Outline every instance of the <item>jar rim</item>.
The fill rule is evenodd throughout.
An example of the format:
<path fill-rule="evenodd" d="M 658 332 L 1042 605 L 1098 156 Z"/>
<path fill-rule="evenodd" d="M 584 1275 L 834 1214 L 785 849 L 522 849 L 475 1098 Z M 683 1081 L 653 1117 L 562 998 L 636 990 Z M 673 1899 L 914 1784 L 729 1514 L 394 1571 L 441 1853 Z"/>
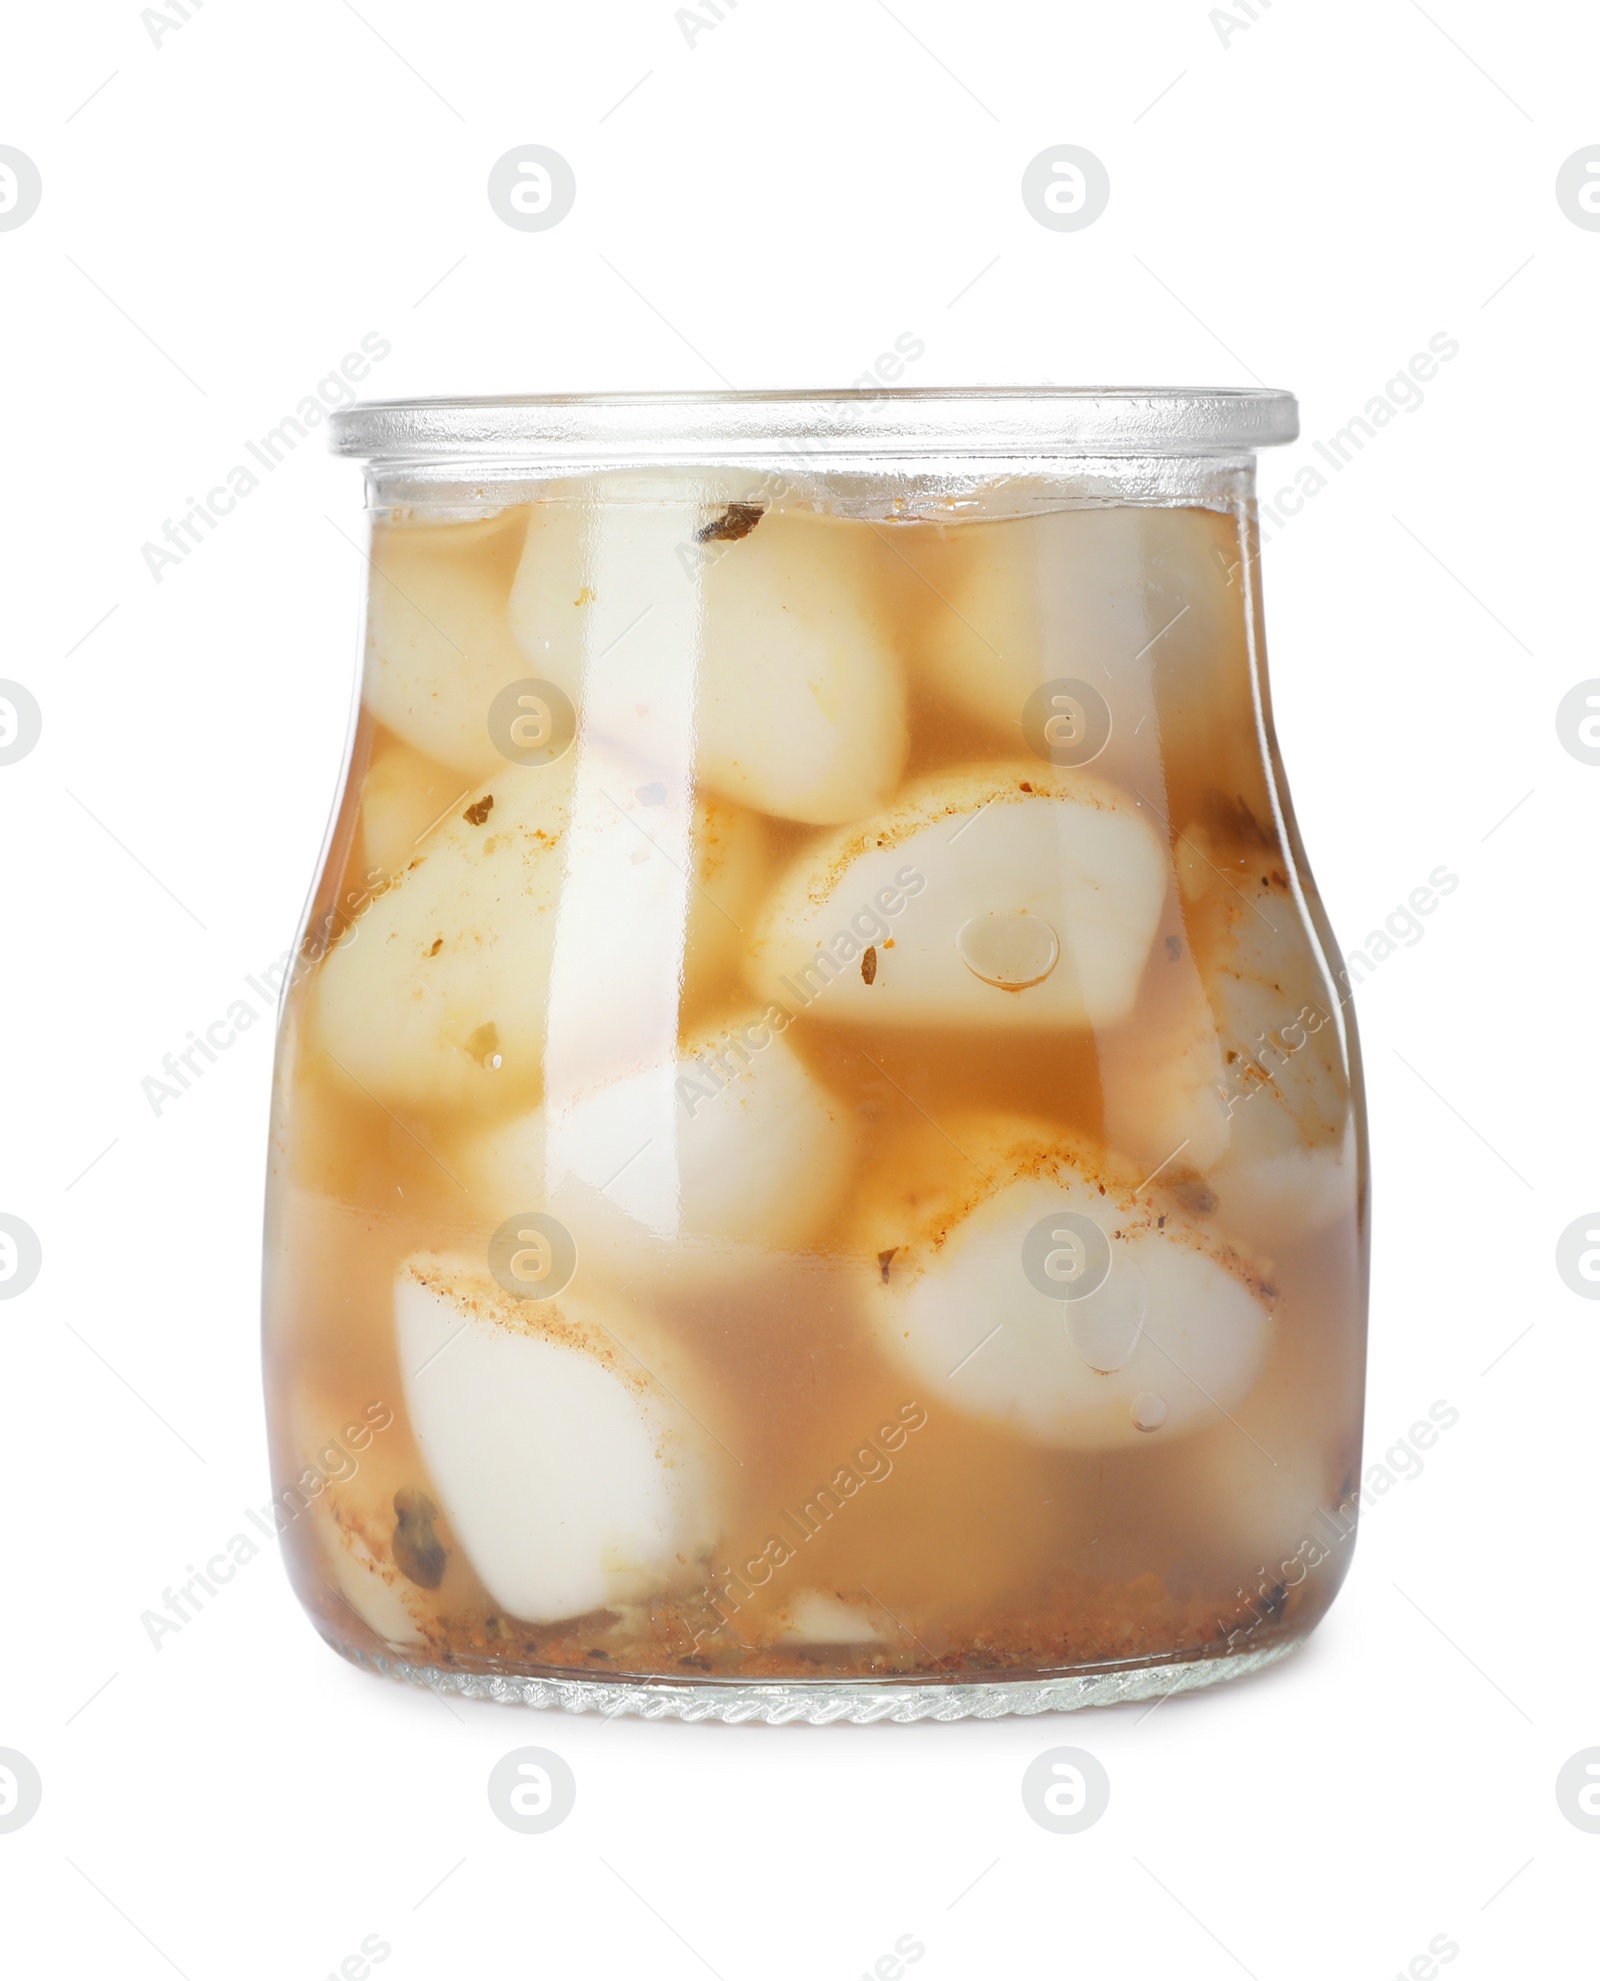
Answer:
<path fill-rule="evenodd" d="M 330 414 L 329 447 L 334 454 L 384 465 L 470 459 L 538 463 L 729 462 L 791 450 L 824 458 L 866 456 L 887 460 L 977 455 L 990 459 L 1236 456 L 1295 440 L 1300 429 L 1295 395 L 1271 388 L 1086 387 L 885 387 L 880 390 L 848 389 L 417 398 L 353 403 Z"/>

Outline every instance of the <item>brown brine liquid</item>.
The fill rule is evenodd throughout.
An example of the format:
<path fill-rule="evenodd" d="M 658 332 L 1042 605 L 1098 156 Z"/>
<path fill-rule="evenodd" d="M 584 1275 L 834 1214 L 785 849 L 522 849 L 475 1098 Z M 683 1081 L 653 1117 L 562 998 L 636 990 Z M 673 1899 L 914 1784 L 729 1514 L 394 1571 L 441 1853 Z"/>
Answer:
<path fill-rule="evenodd" d="M 679 477 L 673 484 L 585 484 L 487 513 L 425 504 L 376 514 L 363 698 L 347 787 L 284 1007 L 269 1184 L 265 1347 L 277 1514 L 298 1592 L 328 1639 L 352 1655 L 465 1671 L 738 1679 L 1017 1676 L 1264 1650 L 1314 1625 L 1349 1565 L 1359 1459 L 1365 1284 L 1364 1178 L 1353 1038 L 1270 757 L 1253 532 L 1247 507 L 1031 507 L 1002 517 L 842 513 Z"/>

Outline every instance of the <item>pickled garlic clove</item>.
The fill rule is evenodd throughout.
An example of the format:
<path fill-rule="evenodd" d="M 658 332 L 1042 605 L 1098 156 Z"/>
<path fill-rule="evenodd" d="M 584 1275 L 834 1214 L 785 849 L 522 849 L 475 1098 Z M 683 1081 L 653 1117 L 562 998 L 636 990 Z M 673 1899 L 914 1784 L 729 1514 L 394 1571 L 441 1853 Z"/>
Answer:
<path fill-rule="evenodd" d="M 529 505 L 527 528 L 511 584 L 507 607 L 509 631 L 525 664 L 506 675 L 506 681 L 521 675 L 555 682 L 574 702 L 578 701 L 595 600 L 594 587 L 586 581 L 584 531 L 586 506 L 574 490 L 569 497 L 537 501 Z"/>
<path fill-rule="evenodd" d="M 1156 943 L 1133 1017 L 1097 1038 L 1105 1140 L 1148 1175 L 1159 1166 L 1168 1184 L 1185 1174 L 1204 1170 L 1223 1156 L 1232 1134 L 1216 1020 L 1191 954 L 1176 938 L 1169 944 Z"/>
<path fill-rule="evenodd" d="M 1100 774 L 1159 795 L 1167 755 L 1195 753 L 1197 723 L 1205 724 L 1198 754 L 1215 766 L 1219 742 L 1233 752 L 1254 750 L 1254 736 L 1237 734 L 1238 716 L 1250 709 L 1244 559 L 1235 518 L 1195 508 L 1119 505 L 1074 509 L 955 527 L 910 529 L 897 536 L 904 557 L 925 579 L 915 654 L 923 678 L 948 704 L 1013 748 L 1032 695 L 1050 681 L 1080 680 L 1104 698 L 1111 715 L 1110 735 L 1093 764 Z"/>
<path fill-rule="evenodd" d="M 388 884 L 404 872 L 459 801 L 464 808 L 471 795 L 471 783 L 461 773 L 420 752 L 398 736 L 379 731 L 361 789 L 360 802 L 363 866 L 368 886 Z"/>
<path fill-rule="evenodd" d="M 379 1641 L 396 1648 L 413 1648 L 423 1642 L 419 1592 L 405 1580 L 392 1558 L 380 1555 L 383 1513 L 357 1507 L 353 1495 L 331 1486 L 310 1505 L 313 1528 L 338 1593 Z M 365 1531 L 368 1525 L 374 1528 L 371 1540 Z"/>
<path fill-rule="evenodd" d="M 450 1158 L 486 1221 L 532 1207 L 546 1208 L 571 1230 L 589 1270 L 599 1277 L 646 1277 L 679 1287 L 737 1278 L 763 1256 L 803 1248 L 833 1213 L 852 1180 L 852 1126 L 781 1036 L 788 1019 L 776 1008 L 746 1012 L 724 1027 L 693 1039 L 679 1058 L 621 1078 L 482 1133 Z"/>
<path fill-rule="evenodd" d="M 882 1025 L 966 1025 L 1014 1028 L 1112 1025 L 1130 1012 L 1169 884 L 1168 861 L 1160 840 L 1134 799 L 1082 773 L 1008 763 L 938 774 L 911 785 L 893 808 L 808 850 L 776 891 L 747 957 L 747 978 L 761 994 L 818 1019 Z"/>
<path fill-rule="evenodd" d="M 1222 1096 L 1228 1118 L 1227 1147 L 1214 1161 L 1198 1164 L 1217 1198 L 1217 1226 L 1245 1241 L 1274 1247 L 1312 1233 L 1355 1210 L 1354 1126 L 1341 1011 L 1316 948 L 1311 928 L 1281 864 L 1264 857 L 1242 866 L 1209 890 L 1192 914 L 1197 958 L 1207 987 L 1222 1055 Z"/>
<path fill-rule="evenodd" d="M 1216 1561 L 1221 1586 L 1234 1600 L 1218 1617 L 1248 1643 L 1270 1618 L 1273 1587 L 1286 1593 L 1311 1576 L 1338 1586 L 1349 1566 L 1361 1487 L 1359 1434 L 1342 1436 L 1308 1422 L 1301 1437 L 1268 1439 L 1271 1454 L 1224 1428 L 1195 1446 L 1187 1491 L 1171 1513 L 1179 1552 L 1198 1562 Z"/>
<path fill-rule="evenodd" d="M 700 568 L 702 649 L 698 712 L 700 778 L 710 787 L 761 811 L 811 824 L 835 824 L 862 817 L 888 801 L 903 769 L 908 746 L 903 666 L 896 649 L 893 584 L 883 569 L 893 558 L 867 524 L 770 509 L 736 539 L 707 539 Z"/>
<path fill-rule="evenodd" d="M 323 960 L 315 1001 L 316 1040 L 350 1079 L 384 1105 L 479 1111 L 538 1096 L 545 992 L 554 941 L 571 783 L 562 763 L 539 769 L 507 765 L 430 836 L 423 851 L 394 885 L 378 895 Z M 479 824 L 466 817 L 491 796 L 495 804 Z"/>
<path fill-rule="evenodd" d="M 862 1266 L 863 1292 L 884 1347 L 943 1403 L 1041 1444 L 1080 1451 L 1157 1444 L 1212 1427 L 1239 1407 L 1260 1374 L 1272 1340 L 1270 1293 L 1246 1260 L 1209 1236 L 1158 1192 L 1135 1192 L 1136 1177 L 1041 1124 L 975 1116 L 945 1124 L 954 1146 L 921 1127 L 885 1153 L 857 1231 L 857 1251 L 868 1263 L 895 1247 L 887 1283 L 871 1264 Z"/>
<path fill-rule="evenodd" d="M 383 1104 L 482 1114 L 536 1101 L 541 1087 L 549 985 L 559 930 L 614 924 L 624 954 L 630 929 L 611 866 L 592 870 L 571 854 L 573 754 L 543 768 L 503 764 L 499 775 L 459 799 L 393 884 L 381 889 L 325 959 L 316 995 L 317 1038 L 348 1076 Z M 725 997 L 735 954 L 769 870 L 763 827 L 756 815 L 724 801 L 705 799 L 694 803 L 687 838 L 692 877 L 668 962 L 688 1009 Z M 660 862 L 659 875 L 675 885 L 680 876 L 636 821 L 655 816 L 621 786 L 625 800 L 601 805 L 599 824 L 629 851 Z M 661 886 L 648 867 L 628 870 L 636 888 L 649 895 Z"/>
<path fill-rule="evenodd" d="M 1142 714 L 1116 690 L 1156 628 L 1147 624 L 1141 512 L 1128 508 L 1078 510 L 903 533 L 905 556 L 927 580 L 924 619 L 916 649 L 920 672 L 945 700 L 1012 745 L 1033 691 L 1052 679 L 1083 678 L 1105 694 L 1112 707 L 1112 734 L 1120 750 Z"/>
<path fill-rule="evenodd" d="M 647 774 L 624 753 L 590 736 L 578 759 L 563 861 L 564 871 L 550 975 L 538 989 L 546 1001 L 545 1084 L 560 1101 L 613 1079 L 619 1071 L 654 1064 L 674 1054 L 682 1030 L 711 1010 L 724 1011 L 736 976 L 735 953 L 764 893 L 768 872 L 765 824 L 757 814 L 721 799 L 695 796 L 686 766 L 676 778 Z"/>
<path fill-rule="evenodd" d="M 883 1634 L 874 1621 L 861 1610 L 846 1603 L 834 1594 L 818 1589 L 807 1589 L 799 1592 L 777 1617 L 779 1643 L 818 1646 L 846 1646 L 882 1642 Z"/>
<path fill-rule="evenodd" d="M 527 1623 L 548 1623 L 651 1597 L 691 1582 L 717 1535 L 717 1446 L 683 1399 L 693 1395 L 709 1415 L 697 1376 L 669 1342 L 649 1336 L 638 1319 L 589 1296 L 567 1293 L 557 1303 L 512 1299 L 488 1277 L 454 1261 L 418 1256 L 401 1267 L 394 1294 L 396 1338 L 410 1423 L 455 1540 L 498 1608 Z"/>
<path fill-rule="evenodd" d="M 698 1019 L 701 1007 L 713 1003 L 724 1007 L 729 987 L 737 982 L 745 931 L 752 927 L 771 877 L 772 862 L 767 840 L 767 827 L 759 814 L 706 791 L 696 796 L 691 833 L 693 884 L 689 894 L 682 969 L 684 1017 Z M 644 786 L 644 797 L 653 798 L 653 790 Z"/>
<path fill-rule="evenodd" d="M 1344 1143 L 1336 1148 L 1293 1149 L 1252 1160 L 1237 1151 L 1208 1173 L 1207 1181 L 1216 1199 L 1216 1226 L 1250 1243 L 1284 1245 L 1316 1234 L 1341 1219 L 1353 1221 L 1356 1215 L 1356 1165 L 1353 1121 Z"/>
<path fill-rule="evenodd" d="M 363 700 L 374 717 L 415 748 L 475 783 L 502 762 L 485 724 L 493 697 L 509 683 L 530 675 L 531 669 L 513 638 L 508 613 L 510 589 L 527 531 L 525 508 L 516 507 L 475 522 L 432 523 L 378 518 L 373 528 Z"/>

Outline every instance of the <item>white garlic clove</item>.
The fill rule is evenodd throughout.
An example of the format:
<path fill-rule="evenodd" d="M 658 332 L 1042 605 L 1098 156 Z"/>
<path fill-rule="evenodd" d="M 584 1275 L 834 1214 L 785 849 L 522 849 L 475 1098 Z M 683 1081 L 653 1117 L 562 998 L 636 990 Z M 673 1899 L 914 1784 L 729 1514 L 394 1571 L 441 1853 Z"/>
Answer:
<path fill-rule="evenodd" d="M 617 649 L 610 673 L 669 648 L 654 699 L 668 701 L 681 684 L 698 751 L 697 776 L 706 789 L 780 817 L 825 824 L 860 817 L 889 798 L 907 751 L 904 672 L 897 646 L 893 557 L 866 523 L 711 500 L 703 487 L 656 477 L 634 487 L 573 491 L 504 514 L 490 526 L 379 523 L 375 535 L 367 698 L 374 715 L 414 745 L 479 780 L 496 766 L 485 720 L 495 695 L 518 678 L 552 681 L 609 740 L 647 761 L 659 743 L 660 720 L 647 718 L 643 734 L 629 706 L 607 706 L 605 661 Z"/>
<path fill-rule="evenodd" d="M 686 854 L 690 878 L 650 840 L 655 791 L 616 784 L 621 800 L 596 803 L 590 821 L 616 858 L 576 860 L 570 844 L 575 751 L 551 765 L 529 768 L 505 763 L 497 775 L 465 796 L 427 837 L 392 886 L 380 890 L 323 962 L 316 998 L 317 1039 L 348 1075 L 384 1104 L 481 1114 L 535 1101 L 541 1092 L 551 978 L 558 941 L 638 945 L 641 913 L 653 900 L 673 919 L 663 992 L 670 1032 L 678 1003 L 691 1010 L 727 996 L 742 928 L 749 926 L 769 867 L 763 827 L 756 814 L 712 798 L 690 804 Z M 621 997 L 628 989 L 620 964 L 604 980 Z M 625 1043 L 612 1025 L 610 1050 Z M 622 893 L 618 872 L 639 898 Z"/>
<path fill-rule="evenodd" d="M 1328 1449 L 1319 1437 L 1263 1435 L 1272 1452 L 1224 1429 L 1195 1447 L 1185 1502 L 1174 1511 L 1177 1531 L 1185 1537 L 1184 1552 L 1201 1563 L 1212 1560 L 1233 1578 L 1234 1606 L 1220 1618 L 1238 1637 L 1244 1649 L 1273 1616 L 1262 1600 L 1277 1585 L 1287 1591 L 1313 1576 L 1331 1591 L 1347 1572 L 1355 1532 L 1360 1469 L 1345 1469 L 1358 1454 Z"/>
<path fill-rule="evenodd" d="M 693 1039 L 680 1057 L 598 1086 L 554 1109 L 549 1105 L 480 1133 L 450 1159 L 488 1222 L 529 1209 L 546 1209 L 571 1230 L 587 1269 L 599 1278 L 631 1278 L 690 1288 L 734 1278 L 765 1258 L 805 1248 L 836 1209 L 852 1179 L 852 1126 L 781 1036 L 788 1022 L 781 1010 L 747 1011 L 728 1025 Z"/>
<path fill-rule="evenodd" d="M 1096 1040 L 1102 1097 L 1106 1143 L 1149 1174 L 1160 1166 L 1166 1181 L 1207 1168 L 1223 1156 L 1231 1135 L 1221 1044 L 1214 1015 L 1191 952 L 1179 941 L 1170 952 L 1157 941 L 1135 1012 L 1125 1023 L 1100 1035 Z"/>
<path fill-rule="evenodd" d="M 312 1518 L 324 1560 L 340 1596 L 375 1636 L 395 1649 L 412 1650 L 423 1642 L 424 1634 L 416 1609 L 416 1595 L 392 1564 L 380 1560 L 357 1519 L 345 1517 L 337 1494 L 331 1490 L 312 1504 Z"/>
<path fill-rule="evenodd" d="M 833 824 L 862 817 L 887 802 L 900 776 L 908 749 L 903 670 L 897 650 L 892 589 L 879 578 L 887 553 L 868 524 L 769 509 L 738 539 L 707 542 L 699 572 L 702 595 L 702 654 L 698 704 L 699 776 L 714 790 L 773 815 L 812 824 Z"/>
<path fill-rule="evenodd" d="M 1354 1134 L 1343 1012 L 1315 948 L 1308 918 L 1281 864 L 1264 857 L 1209 888 L 1196 913 L 1196 946 L 1223 1054 L 1223 1097 L 1228 1119 L 1228 1145 L 1215 1161 L 1200 1166 L 1217 1199 L 1217 1227 L 1247 1242 L 1275 1248 L 1354 1214 L 1356 1178 Z"/>
<path fill-rule="evenodd" d="M 893 808 L 808 850 L 776 891 L 748 957 L 747 976 L 759 993 L 817 1018 L 845 1023 L 915 1026 L 956 1024 L 1000 1028 L 1104 1027 L 1130 1012 L 1169 884 L 1164 843 L 1132 798 L 1081 773 L 994 763 L 929 777 L 910 786 Z"/>
<path fill-rule="evenodd" d="M 463 775 L 387 732 L 379 732 L 361 788 L 360 811 L 364 867 L 368 886 L 387 885 L 400 876 L 424 848 L 434 829 L 443 824 L 451 811 L 470 802 L 473 786 Z"/>
<path fill-rule="evenodd" d="M 574 486 L 569 492 L 529 504 L 527 528 L 508 597 L 508 627 L 522 660 L 521 675 L 553 682 L 577 702 L 594 618 L 595 592 L 585 552 L 586 517 L 594 512 Z"/>
<path fill-rule="evenodd" d="M 665 1341 L 644 1341 L 640 1322 L 584 1295 L 540 1303 L 513 1299 L 487 1277 L 449 1261 L 418 1256 L 403 1266 L 395 1287 L 396 1336 L 410 1424 L 455 1539 L 493 1601 L 510 1616 L 535 1624 L 559 1621 L 691 1586 L 717 1536 L 719 1495 L 711 1436 L 680 1399 L 693 1388 L 693 1375 Z"/>
<path fill-rule="evenodd" d="M 1111 722 L 1092 764 L 1107 779 L 1133 784 L 1160 800 L 1164 756 L 1192 750 L 1197 716 L 1207 724 L 1201 748 L 1215 776 L 1218 765 L 1210 708 L 1215 671 L 1222 666 L 1231 682 L 1246 653 L 1247 592 L 1239 577 L 1245 563 L 1237 518 L 1190 507 L 1111 505 L 903 532 L 903 554 L 926 580 L 916 656 L 924 677 L 943 699 L 1012 748 L 1021 730 L 1039 745 L 1042 716 L 1031 700 L 1046 683 L 1078 680 L 1102 699 Z"/>
<path fill-rule="evenodd" d="M 562 880 L 571 778 L 564 762 L 538 769 L 508 765 L 438 828 L 396 884 L 378 896 L 324 958 L 315 992 L 316 1040 L 348 1077 L 385 1105 L 480 1111 L 539 1094 L 546 994 Z"/>
<path fill-rule="evenodd" d="M 1315 1235 L 1341 1220 L 1353 1222 L 1356 1215 L 1356 1155 L 1353 1119 L 1341 1145 L 1283 1151 L 1252 1160 L 1237 1151 L 1207 1173 L 1206 1181 L 1216 1201 L 1216 1227 L 1253 1244 L 1283 1246 Z"/>
<path fill-rule="evenodd" d="M 688 899 L 683 968 L 684 1010 L 693 1016 L 696 1003 L 725 1002 L 737 983 L 746 934 L 754 925 L 772 873 L 766 826 L 760 814 L 704 790 L 695 799 L 691 840 L 693 883 Z"/>
<path fill-rule="evenodd" d="M 374 717 L 416 749 L 445 764 L 472 784 L 489 774 L 502 761 L 486 727 L 490 705 L 501 689 L 533 672 L 512 636 L 508 611 L 509 593 L 527 529 L 525 509 L 517 506 L 473 522 L 427 523 L 399 518 L 379 518 L 373 525 L 363 700 Z"/>
<path fill-rule="evenodd" d="M 1238 1407 L 1261 1373 L 1272 1338 L 1270 1293 L 1248 1262 L 1209 1236 L 1158 1192 L 1136 1191 L 1132 1176 L 1037 1124 L 980 1117 L 948 1124 L 951 1148 L 918 1131 L 908 1150 L 887 1152 L 858 1230 L 866 1293 L 881 1341 L 941 1402 L 1042 1444 L 1078 1451 L 1169 1441 L 1213 1426 Z M 887 1274 L 874 1268 L 889 1253 Z"/>
<path fill-rule="evenodd" d="M 799 1592 L 778 1615 L 777 1641 L 786 1644 L 813 1646 L 853 1646 L 882 1642 L 882 1634 L 875 1622 L 859 1608 L 847 1604 L 834 1594 L 818 1589 L 807 1589 Z"/>

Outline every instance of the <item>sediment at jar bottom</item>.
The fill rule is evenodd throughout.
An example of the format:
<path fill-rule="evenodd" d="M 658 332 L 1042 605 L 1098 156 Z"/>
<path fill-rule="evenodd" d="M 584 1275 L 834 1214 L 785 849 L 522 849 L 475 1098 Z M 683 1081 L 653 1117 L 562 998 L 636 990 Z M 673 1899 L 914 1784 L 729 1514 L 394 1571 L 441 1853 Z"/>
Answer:
<path fill-rule="evenodd" d="M 376 533 L 360 778 L 323 892 L 355 905 L 292 986 L 280 1051 L 266 1329 L 276 1475 L 288 1489 L 336 1424 L 380 1399 L 389 1427 L 285 1529 L 301 1595 L 336 1641 L 440 1667 L 737 1677 L 954 1677 L 1217 1655 L 1301 1635 L 1333 1596 L 1349 1547 L 1308 1545 L 1357 1463 L 1364 1244 L 1347 1022 L 1316 948 L 1255 708 L 1247 526 L 1206 510 L 1068 509 L 1001 522 L 846 520 L 770 499 L 713 500 L 694 480 L 627 501 L 586 485 L 475 518 L 387 515 Z M 1056 761 L 1037 697 L 1063 680 L 1096 685 L 1110 728 L 1091 760 Z M 489 712 L 532 677 L 571 701 L 572 729 L 544 754 L 497 730 Z"/>

